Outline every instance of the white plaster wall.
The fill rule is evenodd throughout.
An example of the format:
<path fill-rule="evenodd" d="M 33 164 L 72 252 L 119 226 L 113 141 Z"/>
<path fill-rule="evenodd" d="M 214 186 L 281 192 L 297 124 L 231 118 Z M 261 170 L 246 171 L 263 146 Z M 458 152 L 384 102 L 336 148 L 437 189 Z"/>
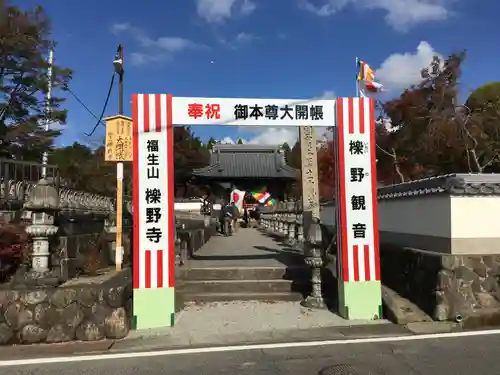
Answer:
<path fill-rule="evenodd" d="M 434 196 L 433 195 L 419 197 L 384 200 L 379 200 L 378 204 L 379 212 L 379 230 L 383 231 L 432 236 L 447 237 L 451 237 L 451 200 L 449 196 L 439 195 Z"/>
<path fill-rule="evenodd" d="M 195 211 L 199 212 L 201 208 L 202 204 L 202 202 L 174 202 L 174 210 L 179 211 Z"/>
<path fill-rule="evenodd" d="M 451 199 L 451 215 L 452 213 L 451 229 L 453 238 L 500 238 L 500 197 L 478 196 L 480 197 L 453 196 Z"/>
<path fill-rule="evenodd" d="M 203 204 L 201 201 L 199 202 L 174 202 L 174 211 L 193 212 L 197 212 L 199 213 Z M 214 204 L 213 207 L 214 210 L 219 210 L 221 209 L 221 205 L 219 204 Z"/>

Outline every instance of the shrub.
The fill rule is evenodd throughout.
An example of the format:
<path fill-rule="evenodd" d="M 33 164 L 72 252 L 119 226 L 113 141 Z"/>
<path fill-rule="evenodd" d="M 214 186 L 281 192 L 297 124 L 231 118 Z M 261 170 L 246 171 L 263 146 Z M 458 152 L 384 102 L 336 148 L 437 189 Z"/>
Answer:
<path fill-rule="evenodd" d="M 0 282 L 4 282 L 15 273 L 19 265 L 26 261 L 29 256 L 30 243 L 29 236 L 26 232 L 24 226 L 11 224 L 0 224 Z"/>

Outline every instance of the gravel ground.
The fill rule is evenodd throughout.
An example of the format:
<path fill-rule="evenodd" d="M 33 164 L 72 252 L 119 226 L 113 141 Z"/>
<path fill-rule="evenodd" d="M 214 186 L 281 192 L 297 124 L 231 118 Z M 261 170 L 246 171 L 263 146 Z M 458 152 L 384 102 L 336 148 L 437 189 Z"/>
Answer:
<path fill-rule="evenodd" d="M 224 331 L 228 333 L 249 332 L 274 330 L 303 329 L 325 327 L 336 327 L 354 325 L 387 323 L 387 321 L 352 320 L 348 321 L 327 310 L 314 310 L 302 307 L 299 302 L 283 302 L 269 303 L 254 301 L 236 301 L 224 303 L 213 303 L 202 305 L 189 305 L 179 315 L 175 324 L 175 330 L 202 330 L 200 329 L 216 332 Z"/>
<path fill-rule="evenodd" d="M 212 303 L 201 305 L 190 305 L 178 314 L 174 327 L 151 331 L 150 335 L 167 335 L 170 342 L 174 342 L 180 345 L 201 345 L 209 342 L 218 341 L 222 343 L 235 338 L 253 338 L 261 336 L 264 338 L 277 332 L 295 330 L 304 330 L 323 327 L 346 327 L 354 325 L 390 324 L 387 320 L 371 321 L 360 320 L 354 321 L 348 321 L 327 310 L 312 310 L 301 306 L 299 302 L 283 302 L 269 303 L 254 301 L 235 301 L 229 302 Z M 139 335 L 143 336 L 148 334 L 144 332 L 131 333 L 130 338 Z"/>

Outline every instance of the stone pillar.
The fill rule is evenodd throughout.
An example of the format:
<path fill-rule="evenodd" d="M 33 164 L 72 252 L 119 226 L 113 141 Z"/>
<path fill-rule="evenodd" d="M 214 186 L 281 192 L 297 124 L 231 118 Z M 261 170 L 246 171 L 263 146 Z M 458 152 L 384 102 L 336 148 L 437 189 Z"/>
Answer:
<path fill-rule="evenodd" d="M 25 282 L 29 284 L 32 283 L 43 285 L 56 285 L 59 281 L 59 276 L 54 272 L 50 263 L 50 255 L 49 238 L 55 234 L 58 229 L 54 224 L 54 218 L 59 209 L 59 198 L 58 193 L 54 187 L 49 184 L 47 180 L 41 179 L 31 191 L 28 200 L 23 207 L 32 212 L 32 224 L 26 228 L 27 233 L 31 235 L 33 239 L 32 267 L 25 276 Z"/>
<path fill-rule="evenodd" d="M 283 231 L 283 222 L 282 218 L 283 214 L 283 206 L 282 208 L 283 203 L 281 201 L 278 206 L 277 214 L 277 218 L 278 226 L 277 231 L 279 235 L 282 235 Z"/>
<path fill-rule="evenodd" d="M 261 230 L 265 229 L 266 228 L 267 212 L 267 211 L 264 207 L 260 212 L 260 225 L 257 227 Z"/>
<path fill-rule="evenodd" d="M 304 240 L 303 225 L 301 221 L 299 223 L 298 221 L 297 240 L 299 244 L 303 244 L 304 242 Z"/>
<path fill-rule="evenodd" d="M 277 205 L 273 210 L 273 216 L 272 220 L 273 220 L 272 230 L 272 234 L 277 234 L 278 232 L 278 218 Z"/>
<path fill-rule="evenodd" d="M 289 232 L 288 219 L 288 202 L 284 202 L 283 204 L 282 211 L 282 234 L 285 239 L 289 238 L 288 237 Z"/>
<path fill-rule="evenodd" d="M 310 126 L 300 127 L 301 162 L 302 201 L 303 211 L 311 211 L 313 217 L 320 218 L 319 194 L 318 181 L 317 150 L 315 128 Z"/>
<path fill-rule="evenodd" d="M 296 222 L 295 213 L 295 202 L 289 202 L 287 206 L 288 235 L 287 242 L 292 247 L 295 243 L 296 229 L 296 225 L 295 220 Z"/>
<path fill-rule="evenodd" d="M 262 214 L 261 215 L 262 219 L 261 222 L 264 230 L 267 231 L 268 231 L 270 224 L 270 220 L 269 222 L 270 215 L 267 209 L 266 212 Z"/>
<path fill-rule="evenodd" d="M 311 267 L 312 275 L 311 283 L 313 287 L 312 294 L 303 301 L 303 305 L 313 308 L 322 308 L 326 307 L 321 294 L 321 272 L 323 265 L 323 261 L 321 249 L 321 230 L 319 225 L 320 215 L 318 177 L 317 154 L 316 136 L 314 127 L 310 126 L 300 127 L 301 163 L 302 193 L 303 219 L 303 230 L 306 235 L 304 245 L 304 255 L 306 263 Z"/>
<path fill-rule="evenodd" d="M 302 202 L 300 199 L 297 203 L 297 213 L 296 217 L 297 231 L 297 240 L 300 246 L 301 245 L 302 245 L 304 241 L 303 220 Z"/>

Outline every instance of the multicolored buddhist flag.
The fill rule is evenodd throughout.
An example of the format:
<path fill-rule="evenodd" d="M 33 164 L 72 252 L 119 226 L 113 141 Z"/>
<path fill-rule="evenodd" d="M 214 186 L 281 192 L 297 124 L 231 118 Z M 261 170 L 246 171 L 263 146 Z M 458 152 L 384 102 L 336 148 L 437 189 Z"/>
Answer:
<path fill-rule="evenodd" d="M 273 206 L 276 202 L 275 199 L 271 199 L 267 201 L 264 206 L 269 207 L 269 206 Z"/>
<path fill-rule="evenodd" d="M 252 197 L 260 203 L 263 204 L 271 197 L 270 193 L 266 192 L 251 192 Z"/>
<path fill-rule="evenodd" d="M 383 91 L 383 85 L 377 82 L 376 79 L 375 73 L 371 67 L 367 63 L 363 61 L 356 57 L 357 69 L 358 70 L 357 77 L 357 84 L 359 95 L 363 97 L 368 96 L 365 94 L 369 93 L 374 94 Z"/>

